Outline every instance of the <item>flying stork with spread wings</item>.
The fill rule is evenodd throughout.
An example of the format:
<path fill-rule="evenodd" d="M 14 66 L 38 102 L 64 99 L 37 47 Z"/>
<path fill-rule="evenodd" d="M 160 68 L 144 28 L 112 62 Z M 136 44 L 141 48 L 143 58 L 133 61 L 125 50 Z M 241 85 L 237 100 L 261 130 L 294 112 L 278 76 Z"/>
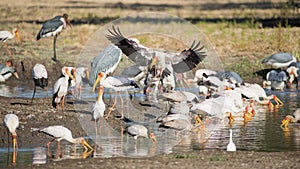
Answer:
<path fill-rule="evenodd" d="M 127 38 L 123 35 L 118 27 L 112 26 L 112 29 L 107 30 L 111 33 L 105 36 L 115 45 L 119 47 L 126 56 L 138 65 L 147 67 L 150 70 L 154 67 L 159 71 L 155 71 L 156 74 L 153 79 L 159 79 L 159 81 L 163 82 L 163 76 L 166 77 L 174 73 L 178 74 L 186 72 L 196 68 L 199 63 L 204 59 L 206 55 L 203 50 L 204 46 L 200 46 L 200 41 L 195 44 L 195 40 L 190 48 L 182 50 L 180 53 L 173 53 L 168 51 L 164 51 L 154 50 L 146 47 L 140 44 L 136 39 L 132 38 Z M 174 83 L 173 85 L 175 88 L 175 80 L 168 83 Z M 149 72 L 153 71 L 149 71 L 145 76 L 149 77 L 148 76 Z M 158 76 L 160 78 L 154 78 Z"/>

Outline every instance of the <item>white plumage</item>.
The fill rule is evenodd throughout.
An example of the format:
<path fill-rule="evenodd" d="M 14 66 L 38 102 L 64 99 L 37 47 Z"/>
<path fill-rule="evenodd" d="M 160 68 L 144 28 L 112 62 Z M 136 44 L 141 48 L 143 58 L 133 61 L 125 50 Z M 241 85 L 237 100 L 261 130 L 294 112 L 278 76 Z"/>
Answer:
<path fill-rule="evenodd" d="M 236 151 L 236 147 L 232 140 L 232 129 L 230 129 L 230 135 L 229 144 L 227 146 L 227 151 L 234 152 L 232 151 Z"/>
<path fill-rule="evenodd" d="M 18 117 L 14 114 L 7 114 L 6 116 L 5 114 L 4 121 L 4 122 L 9 131 L 12 135 L 16 135 L 16 129 L 19 125 L 19 121 Z"/>
<path fill-rule="evenodd" d="M 104 102 L 103 101 L 103 94 L 104 90 L 103 86 L 100 86 L 99 89 L 98 98 L 96 102 L 94 103 L 92 111 L 93 113 L 93 118 L 95 121 L 101 117 L 105 116 L 104 115 L 104 112 L 106 108 L 106 106 Z"/>
<path fill-rule="evenodd" d="M 32 77 L 35 79 L 45 78 L 46 79 L 48 78 L 48 74 L 46 69 L 44 65 L 37 63 L 33 68 L 32 73 Z"/>
<path fill-rule="evenodd" d="M 69 142 L 74 144 L 79 143 L 83 145 L 86 150 L 89 149 L 87 148 L 93 149 L 84 139 L 83 137 L 75 138 L 73 138 L 72 133 L 69 129 L 63 126 L 59 125 L 54 125 L 56 126 L 50 126 L 43 128 L 31 128 L 31 131 L 37 131 L 42 132 L 51 136 L 55 138 L 58 142 L 64 139 Z"/>

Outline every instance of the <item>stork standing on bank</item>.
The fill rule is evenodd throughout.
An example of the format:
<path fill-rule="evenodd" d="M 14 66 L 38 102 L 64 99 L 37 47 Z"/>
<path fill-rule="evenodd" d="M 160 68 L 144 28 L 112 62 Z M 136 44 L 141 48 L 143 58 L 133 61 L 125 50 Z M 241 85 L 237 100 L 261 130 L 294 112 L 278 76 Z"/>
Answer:
<path fill-rule="evenodd" d="M 48 96 L 48 74 L 46 69 L 44 65 L 38 63 L 33 67 L 32 72 L 32 77 L 34 81 L 34 91 L 31 102 L 32 103 L 36 92 L 36 88 L 37 86 L 42 88 L 42 89 L 46 88 L 47 94 Z"/>
<path fill-rule="evenodd" d="M 93 150 L 93 148 L 87 143 L 83 137 L 75 138 L 73 138 L 72 133 L 69 129 L 65 127 L 60 125 L 55 125 L 57 126 L 50 126 L 43 128 L 31 128 L 31 131 L 35 131 L 42 132 L 48 135 L 53 137 L 53 139 L 49 142 L 47 144 L 48 149 L 50 145 L 54 140 L 57 140 L 58 144 L 59 147 L 60 145 L 60 141 L 64 139 L 69 142 L 74 144 L 78 144 L 78 143 L 82 144 L 82 145 L 85 149 L 85 151 L 89 151 L 87 150 L 89 149 Z"/>
<path fill-rule="evenodd" d="M 13 39 L 15 37 L 17 38 L 19 45 L 21 42 L 21 40 L 19 35 L 18 30 L 17 28 L 14 28 L 11 34 L 9 31 L 0 31 L 0 41 L 2 41 L 4 46 L 5 46 L 7 54 L 13 59 L 14 59 L 14 58 L 8 48 L 8 46 L 6 42 L 9 39 Z"/>
<path fill-rule="evenodd" d="M 52 60 L 57 61 L 56 56 L 56 40 L 59 33 L 69 25 L 71 27 L 72 27 L 70 22 L 68 19 L 68 14 L 64 14 L 61 16 L 57 16 L 45 22 L 37 35 L 36 39 L 38 40 L 45 37 L 49 37 L 54 36 L 53 47 L 54 52 L 54 56 L 52 59 Z"/>
<path fill-rule="evenodd" d="M 64 110 L 64 105 L 65 95 L 67 94 L 68 86 L 68 82 L 69 78 L 70 78 L 76 82 L 76 79 L 70 73 L 68 68 L 67 67 L 63 67 L 62 70 L 62 74 L 63 76 L 58 79 L 54 85 L 53 94 L 52 106 L 55 108 L 57 108 L 57 105 L 61 102 L 62 110 Z"/>
<path fill-rule="evenodd" d="M 290 53 L 286 53 L 280 52 L 282 53 L 277 53 L 270 56 L 262 60 L 262 64 L 270 65 L 271 66 L 275 68 L 279 68 L 288 67 L 292 62 L 296 62 L 296 58 L 291 54 Z"/>

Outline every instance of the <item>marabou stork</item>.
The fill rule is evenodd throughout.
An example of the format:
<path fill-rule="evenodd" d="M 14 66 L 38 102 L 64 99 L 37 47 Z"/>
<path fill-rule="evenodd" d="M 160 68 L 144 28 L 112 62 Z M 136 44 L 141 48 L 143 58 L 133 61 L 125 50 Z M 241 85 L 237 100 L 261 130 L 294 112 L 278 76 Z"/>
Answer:
<path fill-rule="evenodd" d="M 107 76 L 107 74 L 103 72 L 99 72 L 101 73 L 98 73 L 98 76 L 93 86 L 93 93 L 95 89 L 97 84 L 100 83 L 101 86 L 115 90 L 116 94 L 119 94 L 121 101 L 122 106 L 121 119 L 125 118 L 124 117 L 124 108 L 122 96 L 121 97 L 120 91 L 124 91 L 133 88 L 139 88 L 135 82 L 134 81 L 124 77 L 112 76 Z M 115 105 L 117 100 L 116 95 L 114 101 L 114 102 L 106 118 L 107 120 L 109 117 L 111 112 Z"/>
<path fill-rule="evenodd" d="M 34 92 L 33 94 L 31 103 L 32 103 L 36 92 L 36 88 L 37 86 L 42 88 L 42 89 L 46 88 L 47 94 L 48 96 L 48 74 L 46 69 L 44 65 L 38 63 L 36 64 L 35 65 L 32 70 L 32 77 L 34 81 L 35 86 L 34 87 Z"/>
<path fill-rule="evenodd" d="M 122 53 L 122 51 L 117 47 L 113 45 L 109 45 L 96 57 L 93 60 L 91 64 L 91 70 L 90 75 L 89 84 L 92 85 L 94 84 L 97 78 L 99 73 L 102 72 L 106 73 L 108 75 L 112 74 L 118 65 L 121 59 Z"/>
<path fill-rule="evenodd" d="M 284 128 L 288 127 L 288 124 L 291 123 L 296 123 L 300 121 L 300 108 L 299 108 L 292 114 L 294 115 L 287 115 L 282 121 L 281 127 L 285 127 Z"/>
<path fill-rule="evenodd" d="M 54 140 L 57 140 L 58 142 L 58 146 L 60 146 L 60 141 L 64 139 L 69 142 L 74 144 L 78 144 L 78 143 L 82 144 L 82 145 L 85 149 L 85 151 L 89 151 L 87 150 L 89 149 L 93 150 L 93 148 L 87 143 L 83 137 L 75 138 L 73 138 L 72 133 L 69 129 L 63 126 L 59 125 L 54 125 L 56 126 L 50 126 L 43 128 L 31 128 L 31 131 L 35 131 L 42 132 L 53 137 L 53 139 L 49 142 L 47 144 L 48 149 L 50 145 Z"/>
<path fill-rule="evenodd" d="M 158 81 L 164 78 L 160 77 L 165 72 L 170 72 L 164 74 L 170 74 L 177 73 L 177 74 L 186 72 L 194 68 L 206 57 L 205 53 L 201 50 L 205 47 L 200 47 L 200 40 L 196 45 L 194 41 L 191 47 L 182 51 L 178 54 L 169 52 L 167 51 L 163 51 L 153 50 L 143 46 L 144 45 L 140 45 L 138 41 L 132 38 L 127 38 L 123 36 L 118 27 L 112 26 L 112 30 L 108 30 L 110 34 L 105 36 L 115 45 L 119 47 L 126 56 L 138 65 L 143 66 L 147 66 L 151 70 L 154 64 L 159 71 L 159 74 L 154 76 L 153 78 L 158 77 Z"/>
<path fill-rule="evenodd" d="M 139 124 L 130 124 L 126 127 L 125 132 L 126 132 L 130 135 L 134 137 L 134 139 L 138 139 L 136 138 L 141 137 L 150 138 L 153 144 L 154 142 L 155 144 L 156 140 L 154 133 L 148 133 L 148 129 L 144 126 Z"/>
<path fill-rule="evenodd" d="M 57 108 L 57 106 L 60 102 L 62 106 L 62 110 L 64 110 L 64 103 L 65 95 L 67 94 L 68 86 L 68 82 L 69 78 L 75 81 L 76 83 L 76 79 L 70 73 L 69 69 L 67 67 L 63 67 L 62 70 L 62 74 L 63 76 L 58 79 L 54 85 L 53 94 L 52 106 L 55 108 Z"/>
<path fill-rule="evenodd" d="M 16 163 L 17 156 L 17 152 L 16 150 L 18 146 L 17 145 L 17 137 L 16 128 L 18 128 L 19 124 L 19 120 L 17 116 L 14 114 L 6 114 L 4 118 L 4 122 L 6 127 L 7 127 L 9 131 L 12 135 L 13 149 L 13 155 L 12 162 L 14 166 Z"/>
<path fill-rule="evenodd" d="M 45 37 L 49 37 L 54 36 L 53 46 L 54 52 L 54 57 L 52 58 L 55 62 L 57 60 L 56 57 L 56 39 L 59 33 L 69 25 L 71 27 L 72 27 L 71 24 L 68 19 L 68 14 L 64 14 L 61 16 L 57 16 L 51 19 L 50 19 L 45 22 L 37 35 L 36 39 L 38 40 Z"/>
<path fill-rule="evenodd" d="M 271 70 L 271 71 L 267 73 L 266 77 L 266 81 L 263 82 L 263 87 L 266 88 L 266 86 L 271 86 L 271 89 L 274 90 L 283 90 L 285 86 L 285 82 L 287 81 L 287 76 L 285 71 L 281 71 Z"/>
<path fill-rule="evenodd" d="M 0 41 L 2 41 L 4 46 L 5 46 L 7 54 L 13 59 L 14 59 L 14 58 L 8 48 L 8 46 L 6 42 L 9 39 L 14 39 L 12 38 L 17 37 L 18 42 L 20 45 L 21 41 L 20 36 L 19 37 L 18 29 L 16 28 L 14 28 L 11 34 L 9 31 L 0 31 Z"/>
<path fill-rule="evenodd" d="M 104 112 L 106 108 L 106 106 L 104 102 L 103 101 L 103 96 L 104 88 L 105 87 L 101 86 L 99 87 L 99 91 L 98 95 L 97 100 L 94 104 L 92 110 L 93 114 L 93 118 L 95 122 L 96 125 L 97 118 L 98 119 L 104 116 Z"/>
<path fill-rule="evenodd" d="M 288 67 L 292 62 L 296 62 L 296 58 L 291 54 L 289 53 L 278 53 L 274 54 L 262 60 L 262 64 L 270 65 L 271 66 L 275 68 L 279 68 Z"/>

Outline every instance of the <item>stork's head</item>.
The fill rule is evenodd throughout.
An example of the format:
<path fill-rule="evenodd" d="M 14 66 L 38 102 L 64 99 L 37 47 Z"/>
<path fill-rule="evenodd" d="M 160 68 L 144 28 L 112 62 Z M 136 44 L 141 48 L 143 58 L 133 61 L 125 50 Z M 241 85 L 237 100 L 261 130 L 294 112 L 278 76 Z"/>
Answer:
<path fill-rule="evenodd" d="M 150 133 L 149 136 L 153 144 L 156 143 L 156 138 L 154 134 L 155 133 Z"/>
<path fill-rule="evenodd" d="M 80 143 L 81 145 L 82 143 L 82 145 L 85 149 L 87 151 L 89 149 L 93 150 L 93 148 L 87 143 L 83 137 L 82 137 L 78 139 Z"/>
<path fill-rule="evenodd" d="M 66 76 L 66 75 L 69 76 L 70 79 L 74 80 L 75 84 L 76 83 L 76 79 L 75 76 L 74 76 L 70 73 L 69 68 L 65 67 L 64 69 L 63 67 L 63 75 Z M 73 68 L 71 71 L 72 73 Z M 76 71 L 76 70 L 75 69 L 75 71 Z M 74 71 L 73 72 L 74 74 Z"/>
<path fill-rule="evenodd" d="M 64 13 L 62 17 L 63 17 L 67 25 L 69 25 L 72 29 L 72 26 L 69 20 L 68 19 L 68 14 Z"/>
<path fill-rule="evenodd" d="M 16 27 L 15 29 L 14 27 L 13 32 L 17 38 L 18 42 L 19 45 L 21 43 L 21 41 L 18 29 Z"/>
<path fill-rule="evenodd" d="M 158 57 L 156 56 L 155 55 L 152 59 L 152 61 L 150 65 L 150 71 L 154 65 L 155 65 L 158 60 Z"/>
<path fill-rule="evenodd" d="M 94 92 L 97 85 L 101 80 L 101 79 L 105 79 L 106 78 L 106 74 L 103 72 L 99 72 L 97 78 L 94 83 L 92 91 Z"/>

